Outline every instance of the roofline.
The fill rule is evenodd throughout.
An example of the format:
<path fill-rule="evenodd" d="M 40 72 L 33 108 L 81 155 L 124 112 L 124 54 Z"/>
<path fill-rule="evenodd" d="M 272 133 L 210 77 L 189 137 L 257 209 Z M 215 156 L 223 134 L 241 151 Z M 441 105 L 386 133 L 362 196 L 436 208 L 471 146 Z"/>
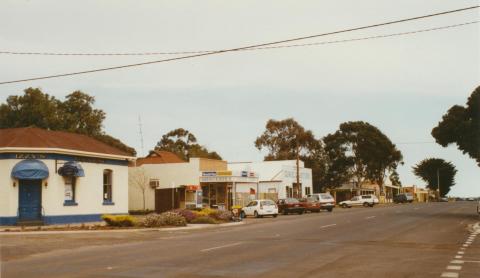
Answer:
<path fill-rule="evenodd" d="M 129 160 L 133 161 L 136 160 L 136 157 L 110 154 L 102 153 L 89 152 L 59 148 L 39 148 L 17 147 L 0 147 L 0 153 L 11 152 L 20 152 L 43 153 L 58 153 L 72 155 L 79 155 L 92 157 L 103 158 L 113 159 L 120 160 Z"/>

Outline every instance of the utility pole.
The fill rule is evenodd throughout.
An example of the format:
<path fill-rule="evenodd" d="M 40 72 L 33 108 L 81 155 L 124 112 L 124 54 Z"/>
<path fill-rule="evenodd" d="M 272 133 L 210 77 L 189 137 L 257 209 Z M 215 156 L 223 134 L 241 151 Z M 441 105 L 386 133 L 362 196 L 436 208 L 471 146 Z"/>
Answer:
<path fill-rule="evenodd" d="M 140 156 L 143 156 L 144 152 L 144 142 L 142 128 L 141 116 L 139 115 L 138 119 L 139 123 L 139 132 L 141 143 L 141 152 Z"/>
<path fill-rule="evenodd" d="M 302 196 L 302 190 L 300 184 L 300 169 L 299 164 L 300 156 L 299 158 L 300 147 L 298 142 L 298 138 L 297 137 L 296 148 L 296 176 L 297 194 L 298 196 L 296 197 L 301 198 Z"/>
<path fill-rule="evenodd" d="M 438 197 L 440 200 L 440 183 L 439 174 L 440 168 L 437 168 L 437 185 Z"/>

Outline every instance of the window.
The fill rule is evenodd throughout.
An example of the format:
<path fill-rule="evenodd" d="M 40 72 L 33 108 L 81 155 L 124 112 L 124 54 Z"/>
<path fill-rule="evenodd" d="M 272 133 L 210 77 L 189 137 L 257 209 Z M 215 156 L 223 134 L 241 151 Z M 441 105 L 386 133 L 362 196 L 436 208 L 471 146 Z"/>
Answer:
<path fill-rule="evenodd" d="M 112 201 L 112 170 L 107 170 L 109 169 L 103 171 L 103 203 L 106 204 L 113 204 Z"/>
<path fill-rule="evenodd" d="M 160 184 L 159 185 L 159 180 L 157 179 L 150 179 L 149 184 L 151 188 L 158 188 Z"/>
<path fill-rule="evenodd" d="M 65 206 L 72 205 L 77 205 L 75 201 L 75 177 L 73 176 L 66 176 L 68 177 L 64 177 L 65 184 L 64 199 L 64 204 Z"/>
<path fill-rule="evenodd" d="M 310 189 L 312 188 L 309 187 L 305 187 L 305 195 L 310 195 L 311 193 Z"/>
<path fill-rule="evenodd" d="M 286 194 L 287 198 L 293 197 L 293 188 L 288 186 L 286 188 Z"/>

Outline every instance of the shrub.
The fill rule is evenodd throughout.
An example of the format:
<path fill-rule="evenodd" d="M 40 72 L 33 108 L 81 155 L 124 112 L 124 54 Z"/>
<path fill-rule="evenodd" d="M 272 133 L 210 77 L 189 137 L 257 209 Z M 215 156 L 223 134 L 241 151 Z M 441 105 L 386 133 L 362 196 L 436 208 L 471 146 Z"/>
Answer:
<path fill-rule="evenodd" d="M 150 214 L 145 217 L 142 222 L 142 225 L 146 227 L 150 227 L 171 226 L 186 226 L 186 219 L 178 213 L 169 211 L 170 212 L 166 212 L 159 214 Z"/>
<path fill-rule="evenodd" d="M 106 222 L 108 226 L 123 227 L 130 227 L 135 225 L 135 218 L 131 216 L 127 215 L 102 215 L 101 219 Z"/>
<path fill-rule="evenodd" d="M 187 222 L 189 223 L 196 218 L 197 218 L 197 214 L 194 212 L 190 210 L 186 209 L 177 209 L 172 211 L 172 212 L 176 213 L 184 217 Z"/>
<path fill-rule="evenodd" d="M 217 221 L 213 218 L 209 216 L 200 216 L 196 218 L 190 223 L 199 224 L 217 224 Z"/>
<path fill-rule="evenodd" d="M 209 214 L 203 211 L 193 211 L 193 212 L 196 216 L 196 218 L 201 217 L 206 217 L 204 216 L 208 217 L 209 215 Z"/>
<path fill-rule="evenodd" d="M 219 210 L 209 215 L 211 216 L 211 217 L 219 221 L 226 222 L 230 221 L 232 219 L 233 215 L 231 211 L 230 211 Z"/>

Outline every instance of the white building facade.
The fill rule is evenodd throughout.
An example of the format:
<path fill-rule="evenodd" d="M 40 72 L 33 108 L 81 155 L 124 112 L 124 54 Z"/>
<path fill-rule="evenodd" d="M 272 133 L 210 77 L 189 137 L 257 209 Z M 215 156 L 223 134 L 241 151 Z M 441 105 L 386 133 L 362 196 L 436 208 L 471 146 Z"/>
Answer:
<path fill-rule="evenodd" d="M 128 163 L 135 158 L 116 149 L 87 136 L 61 132 L 50 131 L 34 128 L 24 128 L 20 129 L 0 129 L 0 225 L 21 225 L 26 223 L 47 224 L 76 223 L 99 221 L 102 214 L 121 214 L 128 213 Z"/>
<path fill-rule="evenodd" d="M 280 199 L 290 197 L 294 197 L 298 198 L 307 196 L 309 194 L 313 193 L 312 182 L 312 169 L 304 167 L 304 162 L 299 160 L 299 175 L 300 185 L 297 185 L 297 171 L 296 160 L 282 160 L 280 161 L 244 162 L 236 162 L 228 163 L 228 168 L 233 171 L 248 171 L 255 172 L 258 176 L 259 182 L 259 186 L 258 190 L 260 197 L 271 198 L 276 198 Z M 250 190 L 248 187 L 242 188 L 237 187 L 237 192 L 246 192 Z"/>

